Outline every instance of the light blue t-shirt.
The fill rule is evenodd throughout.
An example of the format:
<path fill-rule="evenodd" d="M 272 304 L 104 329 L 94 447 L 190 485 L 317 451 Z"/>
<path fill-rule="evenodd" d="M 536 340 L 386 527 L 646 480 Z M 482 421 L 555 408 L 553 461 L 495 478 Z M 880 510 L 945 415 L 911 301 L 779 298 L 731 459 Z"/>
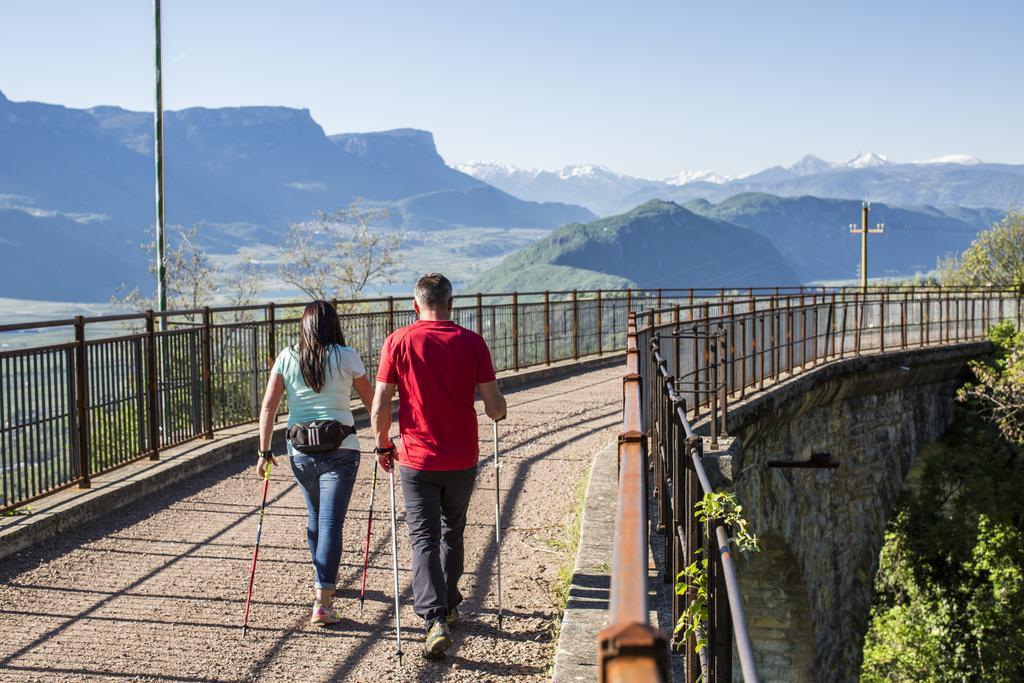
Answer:
<path fill-rule="evenodd" d="M 318 420 L 334 420 L 349 426 L 354 425 L 354 418 L 351 411 L 351 396 L 353 379 L 367 374 L 364 365 L 358 353 L 350 347 L 332 344 L 325 359 L 325 379 L 323 388 L 318 394 L 306 384 L 300 369 L 298 346 L 286 347 L 278 356 L 271 371 L 282 376 L 287 393 L 289 410 L 288 426 Z M 358 436 L 348 435 L 341 445 L 342 448 L 359 449 Z M 289 455 L 302 455 L 288 443 Z"/>

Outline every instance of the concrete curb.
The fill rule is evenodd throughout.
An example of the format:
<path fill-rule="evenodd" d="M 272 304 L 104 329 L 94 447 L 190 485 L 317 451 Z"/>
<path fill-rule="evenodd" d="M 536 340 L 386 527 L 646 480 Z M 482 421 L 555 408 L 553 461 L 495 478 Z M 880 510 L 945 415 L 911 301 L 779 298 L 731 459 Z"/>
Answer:
<path fill-rule="evenodd" d="M 258 445 L 256 424 L 252 423 L 218 431 L 210 441 L 198 439 L 160 453 L 160 461 L 141 460 L 110 472 L 93 477 L 91 489 L 68 488 L 31 503 L 32 514 L 0 518 L 0 560 L 30 546 L 133 503 L 155 492 L 237 458 L 253 458 Z M 624 363 L 624 353 L 606 355 L 498 375 L 502 390 L 516 390 L 578 372 L 583 372 Z M 276 428 L 273 445 L 276 453 L 284 451 L 283 420 Z M 354 411 L 358 425 L 365 426 L 368 420 L 366 410 L 361 407 Z"/>
<path fill-rule="evenodd" d="M 585 497 L 581 533 L 568 600 L 563 617 L 555 658 L 552 683 L 565 683 L 597 680 L 597 636 L 607 621 L 617 495 L 617 452 L 615 443 L 610 443 L 596 453 L 592 462 L 589 481 Z"/>

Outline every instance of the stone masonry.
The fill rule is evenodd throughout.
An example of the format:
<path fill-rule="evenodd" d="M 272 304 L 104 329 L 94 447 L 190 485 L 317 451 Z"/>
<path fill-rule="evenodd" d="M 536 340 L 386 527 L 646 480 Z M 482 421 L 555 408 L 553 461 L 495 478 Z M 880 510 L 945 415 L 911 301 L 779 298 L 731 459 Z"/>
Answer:
<path fill-rule="evenodd" d="M 754 531 L 762 538 L 763 551 L 741 556 L 739 570 L 745 607 L 763 681 L 854 681 L 858 680 L 878 558 L 885 528 L 912 461 L 925 445 L 940 436 L 952 420 L 954 391 L 962 378 L 967 360 L 989 350 L 985 342 L 949 348 L 903 352 L 852 359 L 800 374 L 752 400 L 734 406 L 730 416 L 731 434 L 738 437 L 731 461 L 722 461 L 719 475 L 732 484 Z M 814 453 L 829 453 L 839 469 L 785 469 L 766 466 L 769 460 L 805 461 Z"/>

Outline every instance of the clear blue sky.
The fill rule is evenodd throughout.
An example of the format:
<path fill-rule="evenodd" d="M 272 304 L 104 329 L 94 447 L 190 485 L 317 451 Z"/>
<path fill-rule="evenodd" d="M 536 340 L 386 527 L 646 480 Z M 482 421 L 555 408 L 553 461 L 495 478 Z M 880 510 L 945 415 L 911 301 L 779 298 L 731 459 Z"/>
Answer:
<path fill-rule="evenodd" d="M 196 106 L 271 104 L 308 108 L 328 133 L 411 126 L 434 131 L 441 154 L 451 163 L 486 158 L 542 169 L 593 161 L 633 175 L 660 177 L 686 168 L 735 173 L 791 162 L 808 151 L 828 159 L 845 159 L 865 148 L 903 161 L 963 152 L 991 161 L 1024 162 L 1024 89 L 1020 88 L 1024 51 L 1019 49 L 1024 3 L 1017 0 L 975 2 L 910 0 L 726 2 L 713 1 L 469 0 L 348 2 L 335 0 L 164 0 L 165 107 L 172 109 Z M 152 7 L 148 0 L 0 0 L 0 88 L 10 99 L 47 101 L 76 107 L 111 104 L 152 110 Z"/>

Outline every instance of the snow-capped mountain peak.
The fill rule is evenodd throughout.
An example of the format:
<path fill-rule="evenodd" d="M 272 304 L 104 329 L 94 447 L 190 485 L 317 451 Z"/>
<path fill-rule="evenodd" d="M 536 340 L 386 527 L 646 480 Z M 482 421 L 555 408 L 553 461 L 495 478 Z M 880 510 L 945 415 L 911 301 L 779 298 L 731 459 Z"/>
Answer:
<path fill-rule="evenodd" d="M 872 168 L 892 165 L 892 163 L 886 156 L 870 152 L 861 152 L 856 156 L 841 165 L 848 168 Z"/>
<path fill-rule="evenodd" d="M 927 160 L 910 162 L 921 165 L 944 164 L 975 165 L 984 163 L 981 159 L 965 154 L 951 154 Z"/>
<path fill-rule="evenodd" d="M 673 186 L 681 186 L 693 182 L 706 182 L 714 184 L 722 184 L 734 179 L 728 176 L 724 176 L 708 170 L 697 170 L 695 171 L 681 171 L 675 175 L 665 178 L 660 181 Z"/>
<path fill-rule="evenodd" d="M 611 178 L 616 179 L 625 177 L 604 166 L 595 164 L 581 164 L 579 165 L 569 165 L 562 168 L 558 173 L 559 177 L 563 179 L 575 178 L 578 179 L 596 179 Z"/>
<path fill-rule="evenodd" d="M 798 176 L 813 175 L 827 171 L 838 166 L 835 163 L 826 161 L 811 154 L 807 154 L 787 169 L 791 173 Z"/>

